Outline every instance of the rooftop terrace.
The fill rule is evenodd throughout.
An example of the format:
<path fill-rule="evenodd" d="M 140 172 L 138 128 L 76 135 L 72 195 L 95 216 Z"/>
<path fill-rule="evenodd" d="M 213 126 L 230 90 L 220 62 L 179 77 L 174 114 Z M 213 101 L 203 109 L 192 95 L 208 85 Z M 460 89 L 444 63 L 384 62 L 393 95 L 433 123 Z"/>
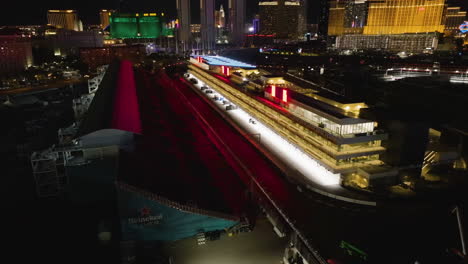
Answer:
<path fill-rule="evenodd" d="M 232 59 L 226 57 L 218 56 L 201 56 L 201 57 L 204 61 L 206 63 L 210 65 L 217 66 L 240 67 L 238 68 L 256 68 L 256 66 Z"/>

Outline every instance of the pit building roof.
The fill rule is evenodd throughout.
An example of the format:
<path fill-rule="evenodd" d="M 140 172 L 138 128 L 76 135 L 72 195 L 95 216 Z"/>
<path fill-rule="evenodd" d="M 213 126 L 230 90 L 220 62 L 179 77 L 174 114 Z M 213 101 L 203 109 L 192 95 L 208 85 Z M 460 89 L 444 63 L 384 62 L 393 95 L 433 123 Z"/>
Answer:
<path fill-rule="evenodd" d="M 202 59 L 203 57 L 204 62 L 210 65 L 217 66 L 226 66 L 230 67 L 247 68 L 256 68 L 256 66 L 232 59 L 226 57 L 218 56 L 201 56 Z"/>

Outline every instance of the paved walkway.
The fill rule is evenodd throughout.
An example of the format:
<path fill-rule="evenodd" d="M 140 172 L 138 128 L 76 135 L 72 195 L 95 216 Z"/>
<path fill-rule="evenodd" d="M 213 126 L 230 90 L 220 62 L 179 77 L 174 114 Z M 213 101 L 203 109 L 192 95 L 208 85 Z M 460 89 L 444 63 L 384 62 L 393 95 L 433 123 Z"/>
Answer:
<path fill-rule="evenodd" d="M 265 219 L 259 219 L 255 228 L 252 232 L 244 233 L 239 233 L 231 237 L 226 234 L 221 235 L 220 240 L 210 241 L 203 245 L 197 245 L 196 238 L 190 238 L 172 243 L 168 244 L 165 248 L 166 254 L 172 256 L 172 263 L 175 264 L 265 264 L 280 264 L 282 259 L 283 254 L 288 242 L 286 238 L 279 238 L 274 232 L 271 224 Z"/>

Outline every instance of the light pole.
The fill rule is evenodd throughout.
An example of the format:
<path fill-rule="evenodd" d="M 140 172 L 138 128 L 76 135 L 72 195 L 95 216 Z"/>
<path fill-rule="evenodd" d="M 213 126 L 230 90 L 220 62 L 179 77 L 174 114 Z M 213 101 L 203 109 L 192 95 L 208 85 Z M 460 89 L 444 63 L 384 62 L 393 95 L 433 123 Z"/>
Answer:
<path fill-rule="evenodd" d="M 461 218 L 458 205 L 452 210 L 452 214 L 453 213 L 455 212 L 457 216 L 457 220 L 459 229 L 460 236 L 462 248 L 462 253 L 465 255 L 463 256 L 467 256 L 467 254 L 466 250 L 464 237 L 462 223 Z"/>
<path fill-rule="evenodd" d="M 197 52 L 200 56 L 201 55 L 203 54 L 200 54 L 200 50 L 199 46 L 201 39 L 200 37 L 196 37 L 195 40 L 197 44 Z"/>

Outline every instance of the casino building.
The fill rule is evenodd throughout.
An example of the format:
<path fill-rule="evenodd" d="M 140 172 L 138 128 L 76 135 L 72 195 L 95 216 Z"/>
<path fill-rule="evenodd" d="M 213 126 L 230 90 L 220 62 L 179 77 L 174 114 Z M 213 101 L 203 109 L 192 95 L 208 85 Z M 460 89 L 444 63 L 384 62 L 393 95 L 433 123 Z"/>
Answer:
<path fill-rule="evenodd" d="M 461 11 L 461 7 L 448 7 L 445 22 L 445 28 L 444 33 L 448 35 L 452 35 L 456 34 L 461 31 L 459 30 L 462 28 L 468 29 L 468 22 L 466 26 L 463 25 L 465 21 L 467 13 L 466 11 Z"/>
<path fill-rule="evenodd" d="M 116 39 L 123 38 L 157 38 L 161 35 L 164 15 L 164 13 L 156 14 L 158 13 L 111 13 L 109 18 L 110 24 L 110 29 L 111 37 Z"/>
<path fill-rule="evenodd" d="M 346 0 L 342 1 L 331 1 L 330 6 L 328 34 L 336 38 L 335 49 L 379 49 L 396 51 L 423 52 L 430 52 L 438 48 L 438 33 L 455 34 L 466 16 L 466 12 L 460 11 L 460 7 L 447 7 L 445 0 L 388 0 L 378 1 L 356 0 Z"/>

